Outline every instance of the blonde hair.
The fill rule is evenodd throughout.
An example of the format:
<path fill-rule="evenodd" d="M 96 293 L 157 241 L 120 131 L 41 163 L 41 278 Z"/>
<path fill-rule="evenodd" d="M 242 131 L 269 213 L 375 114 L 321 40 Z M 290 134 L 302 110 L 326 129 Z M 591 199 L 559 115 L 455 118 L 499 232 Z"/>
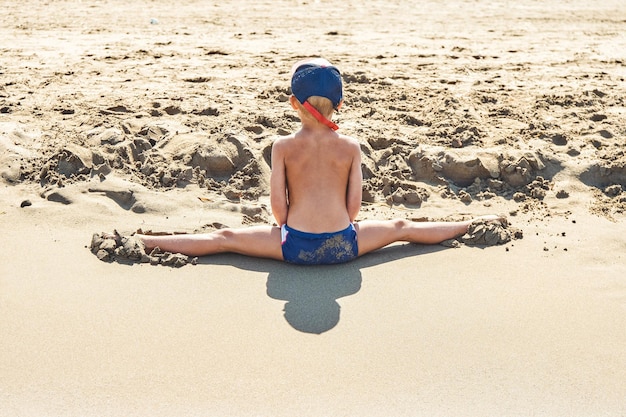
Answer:
<path fill-rule="evenodd" d="M 330 118 L 334 111 L 334 108 L 331 101 L 327 98 L 319 96 L 310 96 L 307 100 L 310 104 L 322 114 L 325 118 L 330 119 Z M 298 102 L 299 106 L 302 110 L 306 111 L 302 105 L 302 104 Z"/>

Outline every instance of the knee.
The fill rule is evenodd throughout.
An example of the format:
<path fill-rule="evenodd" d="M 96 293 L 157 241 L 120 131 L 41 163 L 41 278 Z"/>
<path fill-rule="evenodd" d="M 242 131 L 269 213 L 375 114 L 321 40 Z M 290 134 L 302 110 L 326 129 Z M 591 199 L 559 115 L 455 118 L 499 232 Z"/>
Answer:
<path fill-rule="evenodd" d="M 395 237 L 396 240 L 403 241 L 408 240 L 410 236 L 409 232 L 410 226 L 412 222 L 408 220 L 404 219 L 394 219 L 392 221 Z"/>
<path fill-rule="evenodd" d="M 409 220 L 403 219 L 394 219 L 392 221 L 394 228 L 396 231 L 400 231 L 404 230 L 409 226 L 411 222 Z"/>
<path fill-rule="evenodd" d="M 214 240 L 217 244 L 219 251 L 228 251 L 235 236 L 232 230 L 226 228 L 224 229 L 220 229 L 214 232 L 213 231 Z"/>

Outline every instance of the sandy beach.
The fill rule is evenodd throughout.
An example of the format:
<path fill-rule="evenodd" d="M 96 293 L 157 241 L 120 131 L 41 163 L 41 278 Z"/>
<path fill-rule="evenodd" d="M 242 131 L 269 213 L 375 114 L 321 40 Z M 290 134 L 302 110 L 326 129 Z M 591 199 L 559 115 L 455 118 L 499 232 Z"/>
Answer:
<path fill-rule="evenodd" d="M 201 2 L 62 0 L 3 3 L 0 18 L 0 290 L 0 416 L 625 416 L 626 409 L 626 6 L 623 2 L 547 1 L 327 1 Z M 268 194 L 272 141 L 298 128 L 298 119 L 288 103 L 290 65 L 309 56 L 323 56 L 338 66 L 343 75 L 345 104 L 335 119 L 341 132 L 359 139 L 363 155 L 364 193 L 360 219 L 452 220 L 493 213 L 507 215 L 512 240 L 491 245 L 468 236 L 443 245 L 396 244 L 343 265 L 305 267 L 229 254 L 153 264 L 122 258 L 101 260 L 91 251 L 92 234 L 106 231 L 186 233 L 273 223 Z"/>

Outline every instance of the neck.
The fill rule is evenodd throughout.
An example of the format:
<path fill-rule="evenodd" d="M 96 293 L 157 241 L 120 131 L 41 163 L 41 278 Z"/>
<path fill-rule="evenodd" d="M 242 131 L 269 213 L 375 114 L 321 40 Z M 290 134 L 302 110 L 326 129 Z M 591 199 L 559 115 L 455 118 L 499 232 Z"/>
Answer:
<path fill-rule="evenodd" d="M 335 131 L 339 128 L 336 124 L 329 120 L 325 117 L 314 107 L 310 104 L 310 103 L 306 102 L 302 105 L 318 122 L 326 126 Z"/>

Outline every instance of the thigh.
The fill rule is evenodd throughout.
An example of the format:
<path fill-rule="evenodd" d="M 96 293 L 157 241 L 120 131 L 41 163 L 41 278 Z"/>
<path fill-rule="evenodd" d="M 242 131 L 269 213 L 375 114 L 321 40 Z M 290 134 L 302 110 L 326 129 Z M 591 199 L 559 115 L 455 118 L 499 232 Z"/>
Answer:
<path fill-rule="evenodd" d="M 354 224 L 357 233 L 358 245 L 358 250 L 359 256 L 377 249 L 379 249 L 387 245 L 400 240 L 402 226 L 398 220 L 365 220 Z"/>
<path fill-rule="evenodd" d="M 283 260 L 280 228 L 271 226 L 254 226 L 250 227 L 227 229 L 222 229 L 219 231 L 225 237 L 223 245 L 227 252 L 233 252 L 249 256 L 268 258 L 279 260 Z"/>

